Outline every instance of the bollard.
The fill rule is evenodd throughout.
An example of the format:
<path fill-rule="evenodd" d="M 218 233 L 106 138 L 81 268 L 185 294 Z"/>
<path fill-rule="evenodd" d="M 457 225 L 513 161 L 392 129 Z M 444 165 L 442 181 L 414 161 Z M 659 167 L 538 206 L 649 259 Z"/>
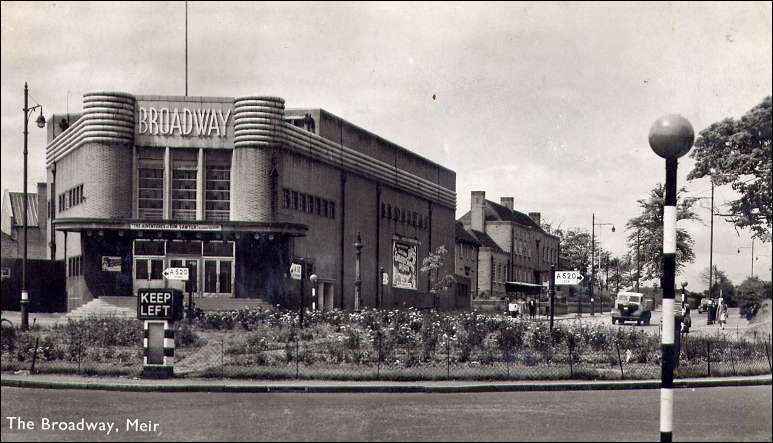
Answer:
<path fill-rule="evenodd" d="M 169 321 L 151 321 L 147 320 L 143 322 L 144 324 L 144 336 L 143 345 L 144 349 L 143 360 L 143 369 L 142 376 L 145 378 L 167 378 L 173 376 L 173 369 L 175 348 L 174 337 L 174 330 Z"/>

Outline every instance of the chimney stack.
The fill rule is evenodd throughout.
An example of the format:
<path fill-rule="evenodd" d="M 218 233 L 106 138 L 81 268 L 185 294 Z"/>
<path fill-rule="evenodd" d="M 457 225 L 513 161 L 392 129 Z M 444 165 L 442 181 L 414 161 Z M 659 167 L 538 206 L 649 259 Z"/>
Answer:
<path fill-rule="evenodd" d="M 541 213 L 539 212 L 529 212 L 528 215 L 537 225 L 541 227 Z"/>
<path fill-rule="evenodd" d="M 512 197 L 501 197 L 500 201 L 501 205 L 511 210 L 515 209 L 514 208 L 514 198 Z"/>
<path fill-rule="evenodd" d="M 471 218 L 470 225 L 471 229 L 483 232 L 485 232 L 485 191 L 471 191 Z"/>

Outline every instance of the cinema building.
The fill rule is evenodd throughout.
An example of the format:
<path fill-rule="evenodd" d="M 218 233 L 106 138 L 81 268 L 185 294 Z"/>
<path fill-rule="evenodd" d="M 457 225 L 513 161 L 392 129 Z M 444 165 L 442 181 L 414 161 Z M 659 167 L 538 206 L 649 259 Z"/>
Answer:
<path fill-rule="evenodd" d="M 220 299 L 260 299 L 287 307 L 298 307 L 301 284 L 290 273 L 291 263 L 304 263 L 305 305 L 320 308 L 353 309 L 358 255 L 361 285 L 360 307 L 433 306 L 441 308 L 469 306 L 469 296 L 458 297 L 452 291 L 436 300 L 429 292 L 430 278 L 420 271 L 422 259 L 442 244 L 449 250 L 445 273 L 454 273 L 455 173 L 321 109 L 285 109 L 284 99 L 276 97 L 178 97 L 101 92 L 84 95 L 82 113 L 51 117 L 46 155 L 51 243 L 50 255 L 66 262 L 68 310 L 102 296 L 134 296 L 139 287 L 184 287 L 184 283 L 164 279 L 164 268 L 189 267 L 191 290 L 195 298 Z M 311 273 L 317 275 L 315 300 L 311 300 Z M 360 254 L 354 246 L 359 234 Z"/>

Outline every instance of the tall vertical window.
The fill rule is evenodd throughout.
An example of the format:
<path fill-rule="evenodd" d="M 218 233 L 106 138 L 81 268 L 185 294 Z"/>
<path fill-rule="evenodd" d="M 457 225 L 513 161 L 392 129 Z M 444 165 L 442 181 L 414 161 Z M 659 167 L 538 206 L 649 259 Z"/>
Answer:
<path fill-rule="evenodd" d="M 171 198 L 172 218 L 176 220 L 196 220 L 197 196 L 197 153 L 192 151 L 174 150 L 172 158 L 172 175 Z"/>
<path fill-rule="evenodd" d="M 213 152 L 209 150 L 206 152 L 205 203 L 206 213 L 205 215 L 207 220 L 223 221 L 229 221 L 230 203 L 230 152 Z"/>
<path fill-rule="evenodd" d="M 147 158 L 139 157 L 138 162 L 138 217 L 141 219 L 163 219 L 163 198 L 164 166 L 162 158 Z"/>

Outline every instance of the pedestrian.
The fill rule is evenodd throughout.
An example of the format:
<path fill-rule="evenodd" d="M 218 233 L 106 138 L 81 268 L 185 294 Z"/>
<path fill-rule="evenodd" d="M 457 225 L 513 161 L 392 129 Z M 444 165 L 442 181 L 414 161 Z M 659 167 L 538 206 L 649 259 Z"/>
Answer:
<path fill-rule="evenodd" d="M 708 304 L 707 317 L 707 324 L 709 325 L 714 324 L 715 319 L 716 315 L 716 308 L 713 300 L 712 299 L 709 305 Z"/>
<path fill-rule="evenodd" d="M 684 311 L 683 309 L 682 333 L 684 334 L 688 334 L 691 326 L 691 321 L 690 310 L 689 306 L 685 306 Z"/>
<path fill-rule="evenodd" d="M 529 312 L 531 320 L 533 321 L 535 320 L 536 312 L 536 304 L 534 300 L 535 299 L 530 299 L 529 302 Z"/>
<path fill-rule="evenodd" d="M 723 304 L 720 310 L 719 319 L 720 326 L 723 331 L 725 328 L 727 317 L 727 305 Z"/>

